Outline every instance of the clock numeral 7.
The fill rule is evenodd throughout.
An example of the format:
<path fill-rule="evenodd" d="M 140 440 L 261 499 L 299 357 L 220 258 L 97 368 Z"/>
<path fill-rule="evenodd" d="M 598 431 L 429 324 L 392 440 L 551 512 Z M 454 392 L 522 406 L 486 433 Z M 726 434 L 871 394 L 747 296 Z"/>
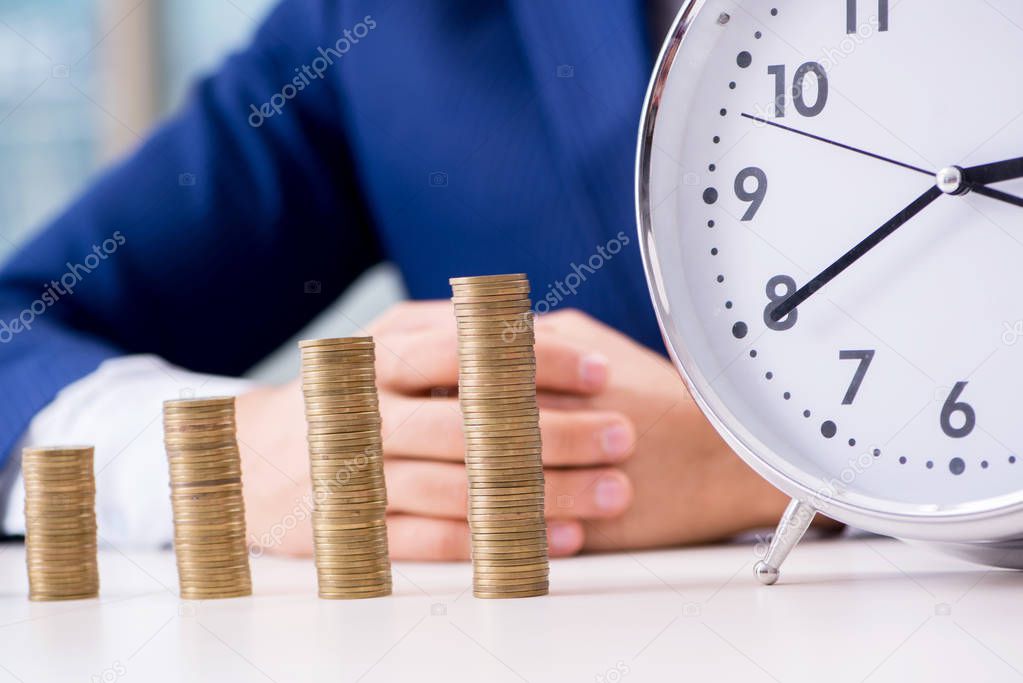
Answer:
<path fill-rule="evenodd" d="M 847 390 L 842 402 L 843 405 L 852 405 L 873 360 L 876 352 L 873 350 L 848 350 L 846 351 L 840 351 L 839 356 L 840 360 L 858 360 L 859 364 L 856 370 L 851 383 Z"/>
<path fill-rule="evenodd" d="M 943 432 L 951 438 L 964 438 L 972 432 L 976 425 L 976 414 L 974 408 L 967 403 L 959 400 L 959 398 L 969 383 L 967 381 L 957 382 L 941 409 L 940 424 Z M 962 425 L 958 427 L 952 425 L 952 417 L 957 414 L 962 415 Z"/>
<path fill-rule="evenodd" d="M 804 117 L 815 117 L 821 114 L 825 108 L 829 95 L 829 82 L 827 73 L 822 65 L 817 62 L 807 62 L 800 66 L 796 71 L 791 88 L 793 103 L 798 113 Z M 786 105 L 787 69 L 785 65 L 770 65 L 768 69 L 768 74 L 775 77 L 775 118 L 782 118 L 786 116 Z M 808 78 L 812 73 L 815 77 L 817 84 L 817 93 L 816 100 L 811 104 L 806 101 L 806 89 Z"/>
<path fill-rule="evenodd" d="M 846 0 L 847 34 L 855 34 L 859 32 L 858 23 L 858 8 L 859 0 Z M 889 28 L 889 0 L 878 0 L 878 16 L 879 32 L 887 32 Z"/>

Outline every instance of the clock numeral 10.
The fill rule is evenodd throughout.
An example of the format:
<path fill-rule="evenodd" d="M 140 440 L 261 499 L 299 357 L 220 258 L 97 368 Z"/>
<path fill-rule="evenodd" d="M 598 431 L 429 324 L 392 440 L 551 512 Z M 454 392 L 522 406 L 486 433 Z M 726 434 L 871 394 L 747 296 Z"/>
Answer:
<path fill-rule="evenodd" d="M 846 0 L 847 34 L 855 34 L 859 32 L 858 23 L 858 5 L 861 0 Z M 888 31 L 889 27 L 889 0 L 878 0 L 878 17 L 879 31 L 884 32 Z"/>
<path fill-rule="evenodd" d="M 963 381 L 957 383 L 943 405 L 940 415 L 940 424 L 943 432 L 951 438 L 964 438 L 972 432 L 976 425 L 976 414 L 974 408 L 967 403 L 958 400 L 969 382 Z M 962 425 L 957 427 L 952 425 L 952 418 L 956 415 L 962 415 Z"/>
<path fill-rule="evenodd" d="M 828 76 L 823 66 L 817 62 L 807 62 L 800 66 L 795 73 L 791 89 L 793 104 L 800 115 L 806 117 L 815 117 L 822 113 L 827 103 L 829 94 L 829 85 Z M 775 117 L 780 118 L 786 117 L 786 109 L 787 97 L 786 93 L 787 81 L 785 65 L 770 65 L 767 73 L 775 77 Z M 808 78 L 811 74 L 816 77 L 817 85 L 817 99 L 811 104 L 806 101 L 806 87 Z"/>

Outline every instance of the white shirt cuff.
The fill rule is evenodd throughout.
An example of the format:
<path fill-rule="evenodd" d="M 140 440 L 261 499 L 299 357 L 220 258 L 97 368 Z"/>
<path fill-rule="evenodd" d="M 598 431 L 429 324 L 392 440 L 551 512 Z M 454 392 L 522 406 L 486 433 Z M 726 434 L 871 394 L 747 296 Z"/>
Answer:
<path fill-rule="evenodd" d="M 57 445 L 86 444 L 95 445 L 96 501 L 100 542 L 120 547 L 153 548 L 168 545 L 173 537 L 168 468 L 163 442 L 162 421 L 163 400 L 190 397 L 237 395 L 253 388 L 256 384 L 245 380 L 191 373 L 152 355 L 137 355 L 108 360 L 92 373 L 63 389 L 53 402 L 35 416 L 0 475 L 0 518 L 5 534 L 24 534 L 24 488 L 21 475 L 20 456 L 22 448 Z"/>

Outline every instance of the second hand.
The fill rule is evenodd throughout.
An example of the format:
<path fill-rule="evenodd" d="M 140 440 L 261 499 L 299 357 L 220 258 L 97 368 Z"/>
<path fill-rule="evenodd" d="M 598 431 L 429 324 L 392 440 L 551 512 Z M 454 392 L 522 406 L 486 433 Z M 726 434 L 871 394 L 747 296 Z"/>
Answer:
<path fill-rule="evenodd" d="M 842 143 L 794 128 L 793 128 L 746 113 L 742 113 L 741 116 L 761 124 L 773 127 L 862 155 L 932 177 L 936 176 L 934 172 L 903 162 Z"/>

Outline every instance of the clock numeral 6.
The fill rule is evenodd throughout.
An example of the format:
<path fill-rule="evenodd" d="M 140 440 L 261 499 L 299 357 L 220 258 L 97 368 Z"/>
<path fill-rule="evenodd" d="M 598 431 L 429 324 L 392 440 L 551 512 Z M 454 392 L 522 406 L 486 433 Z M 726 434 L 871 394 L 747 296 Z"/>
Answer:
<path fill-rule="evenodd" d="M 755 167 L 750 167 L 740 171 L 735 180 L 734 187 L 736 195 L 741 201 L 751 203 L 740 221 L 747 222 L 753 219 L 763 203 L 767 193 L 768 183 L 767 176 L 762 169 Z M 747 190 L 747 181 L 751 179 L 755 180 L 755 187 Z"/>
<path fill-rule="evenodd" d="M 805 117 L 815 117 L 822 113 L 827 103 L 829 94 L 829 85 L 828 76 L 823 66 L 817 62 L 807 62 L 800 66 L 796 71 L 791 90 L 794 105 L 798 113 Z M 787 70 L 785 65 L 773 65 L 768 67 L 768 74 L 775 76 L 775 117 L 780 118 L 786 117 L 786 91 L 787 79 L 786 74 Z M 810 73 L 816 77 L 817 85 L 817 94 L 816 101 L 809 105 L 806 100 L 806 88 L 807 80 Z"/>
<path fill-rule="evenodd" d="M 859 32 L 858 21 L 858 5 L 860 0 L 846 0 L 847 34 L 855 34 Z M 878 0 L 878 16 L 879 32 L 887 32 L 889 28 L 889 0 Z"/>
<path fill-rule="evenodd" d="M 963 438 L 969 435 L 976 425 L 976 413 L 972 406 L 967 403 L 958 400 L 969 382 L 963 381 L 955 384 L 951 393 L 943 405 L 940 416 L 940 423 L 943 432 L 951 438 Z M 958 427 L 953 426 L 952 417 L 957 414 L 962 415 L 962 425 Z"/>
<path fill-rule="evenodd" d="M 772 311 L 797 290 L 796 282 L 792 277 L 785 275 L 778 275 L 769 280 L 766 287 L 766 292 L 769 302 L 764 311 L 763 318 L 767 327 L 774 331 L 785 331 L 790 329 L 796 324 L 798 317 L 798 310 L 794 310 L 788 315 L 778 321 L 774 321 L 771 316 Z"/>

